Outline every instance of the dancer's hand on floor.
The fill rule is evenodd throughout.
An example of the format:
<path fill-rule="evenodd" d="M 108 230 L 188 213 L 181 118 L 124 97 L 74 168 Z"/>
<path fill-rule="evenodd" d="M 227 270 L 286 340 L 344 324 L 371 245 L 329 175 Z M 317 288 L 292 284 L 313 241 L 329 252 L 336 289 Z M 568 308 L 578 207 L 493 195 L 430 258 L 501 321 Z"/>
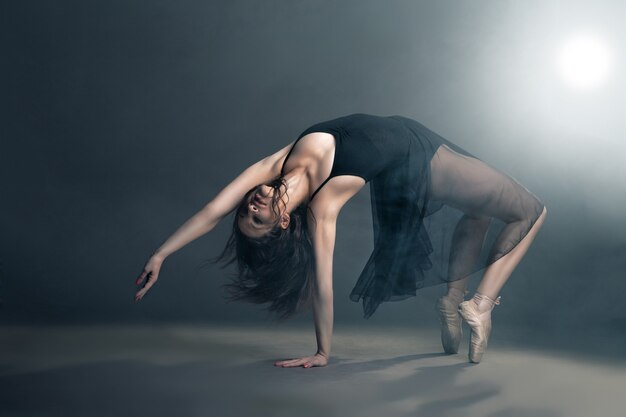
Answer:
<path fill-rule="evenodd" d="M 314 355 L 302 358 L 294 359 L 279 361 L 274 363 L 275 366 L 286 367 L 296 367 L 301 366 L 305 368 L 316 367 L 322 367 L 328 365 L 328 358 L 324 355 L 318 353 Z"/>
<path fill-rule="evenodd" d="M 136 285 L 141 285 L 145 278 L 147 277 L 147 281 L 139 291 L 135 295 L 135 301 L 141 300 L 145 294 L 155 283 L 157 281 L 160 269 L 164 260 L 164 259 L 158 256 L 154 255 L 150 257 L 139 276 L 135 281 Z"/>

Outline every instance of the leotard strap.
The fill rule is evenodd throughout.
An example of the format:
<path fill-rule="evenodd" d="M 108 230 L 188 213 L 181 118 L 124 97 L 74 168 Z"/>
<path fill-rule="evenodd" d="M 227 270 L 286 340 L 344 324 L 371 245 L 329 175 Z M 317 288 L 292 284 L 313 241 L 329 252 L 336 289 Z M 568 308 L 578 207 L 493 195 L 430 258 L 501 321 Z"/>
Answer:
<path fill-rule="evenodd" d="M 280 177 L 283 177 L 284 175 L 284 170 L 287 160 L 292 153 L 296 145 L 301 138 L 303 136 L 300 136 L 294 143 L 288 153 L 283 162 L 281 169 Z"/>

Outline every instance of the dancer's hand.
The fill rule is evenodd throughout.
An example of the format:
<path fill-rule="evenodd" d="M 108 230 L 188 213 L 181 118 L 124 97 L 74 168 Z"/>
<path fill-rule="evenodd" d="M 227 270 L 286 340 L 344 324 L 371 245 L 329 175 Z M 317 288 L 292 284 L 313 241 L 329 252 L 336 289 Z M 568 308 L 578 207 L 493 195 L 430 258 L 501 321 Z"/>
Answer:
<path fill-rule="evenodd" d="M 324 355 L 318 353 L 314 355 L 302 358 L 287 360 L 279 361 L 274 363 L 275 366 L 286 367 L 294 367 L 301 366 L 305 368 L 316 367 L 322 367 L 328 365 L 328 357 Z"/>
<path fill-rule="evenodd" d="M 164 260 L 162 257 L 156 255 L 152 255 L 147 262 L 138 278 L 135 280 L 136 285 L 141 285 L 145 278 L 147 277 L 147 280 L 143 286 L 135 295 L 135 302 L 141 300 L 148 290 L 154 285 L 158 278 L 159 272 L 162 264 Z"/>

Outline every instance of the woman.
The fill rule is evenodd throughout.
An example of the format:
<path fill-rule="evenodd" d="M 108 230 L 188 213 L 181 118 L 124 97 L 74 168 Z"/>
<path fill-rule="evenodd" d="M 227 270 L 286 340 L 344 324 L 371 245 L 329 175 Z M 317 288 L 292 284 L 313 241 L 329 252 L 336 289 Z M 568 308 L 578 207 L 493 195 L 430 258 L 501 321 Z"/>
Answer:
<path fill-rule="evenodd" d="M 365 318 L 370 317 L 381 302 L 399 300 L 415 295 L 416 289 L 446 281 L 449 292 L 436 302 L 441 324 L 441 339 L 445 353 L 457 353 L 462 334 L 462 317 L 471 328 L 469 361 L 479 363 L 486 348 L 491 329 L 491 311 L 500 301 L 499 292 L 529 247 L 545 218 L 546 208 L 532 193 L 515 181 L 413 120 L 399 116 L 382 117 L 363 114 L 355 114 L 312 125 L 293 143 L 247 168 L 200 211 L 186 222 L 150 257 L 135 284 L 143 285 L 134 298 L 139 301 L 157 280 L 162 263 L 167 256 L 209 231 L 230 212 L 235 212 L 232 235 L 219 259 L 237 263 L 239 274 L 230 287 L 234 298 L 270 304 L 268 309 L 286 318 L 312 303 L 318 351 L 312 356 L 276 362 L 276 366 L 304 368 L 327 365 L 330 355 L 333 320 L 332 270 L 336 220 L 341 209 L 366 183 L 370 182 L 374 231 L 374 249 L 350 296 L 353 301 L 363 300 Z M 474 297 L 464 302 L 469 275 L 485 270 Z"/>

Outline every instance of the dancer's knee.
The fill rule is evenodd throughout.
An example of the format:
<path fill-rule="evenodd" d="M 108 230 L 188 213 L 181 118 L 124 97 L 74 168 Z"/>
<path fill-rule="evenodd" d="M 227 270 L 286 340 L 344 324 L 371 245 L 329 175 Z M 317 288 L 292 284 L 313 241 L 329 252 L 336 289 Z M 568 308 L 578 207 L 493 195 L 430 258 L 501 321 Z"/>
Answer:
<path fill-rule="evenodd" d="M 535 221 L 534 221 L 533 225 L 537 225 L 540 228 L 547 214 L 547 208 L 544 204 L 539 215 Z"/>
<path fill-rule="evenodd" d="M 529 227 L 535 224 L 540 217 L 545 216 L 547 209 L 545 205 L 540 201 L 536 200 L 534 204 L 526 204 L 526 206 L 519 210 L 508 219 L 504 221 L 507 223 L 520 223 L 528 225 Z"/>
<path fill-rule="evenodd" d="M 538 200 L 534 210 L 528 210 L 529 213 L 526 219 L 526 220 L 530 220 L 530 222 L 534 225 L 540 218 L 542 219 L 546 216 L 547 212 L 547 208 L 544 203 Z"/>

